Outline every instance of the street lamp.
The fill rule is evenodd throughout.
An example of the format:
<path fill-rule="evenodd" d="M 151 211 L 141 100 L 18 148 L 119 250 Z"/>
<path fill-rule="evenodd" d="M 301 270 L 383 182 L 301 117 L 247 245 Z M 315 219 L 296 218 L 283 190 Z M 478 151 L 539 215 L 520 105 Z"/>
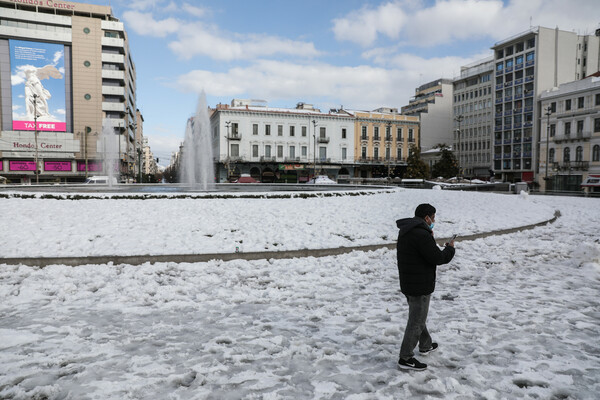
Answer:
<path fill-rule="evenodd" d="M 226 161 L 227 177 L 227 181 L 229 181 L 230 175 L 230 162 L 229 149 L 230 145 L 229 144 L 230 136 L 230 132 L 231 121 L 226 121 L 225 124 L 227 128 L 227 134 L 226 138 L 227 142 L 227 157 Z"/>
<path fill-rule="evenodd" d="M 550 120 L 550 116 L 552 113 L 552 108 L 553 107 L 549 106 L 546 108 L 546 112 L 545 114 L 547 117 L 547 127 L 546 132 L 547 130 L 546 143 L 546 157 L 545 178 L 545 186 L 544 184 L 545 191 L 547 191 L 548 181 L 548 176 L 549 154 L 549 142 Z"/>
<path fill-rule="evenodd" d="M 36 184 L 39 184 L 38 157 L 38 139 L 37 118 L 38 118 L 37 111 L 37 100 L 38 96 L 37 94 L 33 94 L 34 104 L 34 129 L 35 151 L 35 166 Z"/>
<path fill-rule="evenodd" d="M 314 118 L 312 121 L 313 125 L 313 172 L 313 179 L 316 175 L 316 130 L 317 122 Z"/>
<path fill-rule="evenodd" d="M 461 177 L 461 128 L 460 130 L 461 123 L 464 119 L 463 115 L 458 115 L 454 120 L 458 122 L 457 136 L 458 136 L 458 176 L 459 180 Z"/>
<path fill-rule="evenodd" d="M 388 166 L 387 171 L 387 179 L 389 182 L 390 178 L 391 158 L 391 126 L 392 126 L 391 122 L 389 122 L 385 125 L 387 125 L 386 140 L 386 157 Z"/>

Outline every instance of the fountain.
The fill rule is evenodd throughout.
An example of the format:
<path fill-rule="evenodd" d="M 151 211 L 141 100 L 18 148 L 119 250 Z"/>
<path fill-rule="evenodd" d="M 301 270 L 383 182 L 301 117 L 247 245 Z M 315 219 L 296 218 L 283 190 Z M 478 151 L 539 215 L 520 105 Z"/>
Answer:
<path fill-rule="evenodd" d="M 186 128 L 184 147 L 182 153 L 181 172 L 182 182 L 188 185 L 193 189 L 199 189 L 206 191 L 213 188 L 214 184 L 214 173 L 213 156 L 210 123 L 205 93 L 202 91 L 199 98 L 197 109 L 195 115 L 188 120 Z"/>
<path fill-rule="evenodd" d="M 112 187 L 114 182 L 119 182 L 119 143 L 118 145 L 119 136 L 115 134 L 113 127 L 105 123 L 103 124 L 101 140 L 100 142 L 104 168 L 105 172 L 108 177 L 108 183 L 109 187 Z"/>

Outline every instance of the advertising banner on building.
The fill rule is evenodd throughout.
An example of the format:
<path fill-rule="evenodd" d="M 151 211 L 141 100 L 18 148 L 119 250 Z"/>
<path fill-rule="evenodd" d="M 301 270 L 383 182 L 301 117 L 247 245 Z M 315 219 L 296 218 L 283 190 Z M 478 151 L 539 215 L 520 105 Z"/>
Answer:
<path fill-rule="evenodd" d="M 66 121 L 64 48 L 62 44 L 49 43 L 15 40 L 9 40 L 11 73 L 13 117 L 13 131 L 35 131 L 35 115 L 37 115 L 37 131 L 66 132 Z"/>
<path fill-rule="evenodd" d="M 69 161 L 45 161 L 44 164 L 44 170 L 47 171 L 59 171 L 68 172 L 72 171 L 72 163 Z"/>
<path fill-rule="evenodd" d="M 35 161 L 9 161 L 9 170 L 12 171 L 34 171 L 36 170 L 36 166 Z"/>

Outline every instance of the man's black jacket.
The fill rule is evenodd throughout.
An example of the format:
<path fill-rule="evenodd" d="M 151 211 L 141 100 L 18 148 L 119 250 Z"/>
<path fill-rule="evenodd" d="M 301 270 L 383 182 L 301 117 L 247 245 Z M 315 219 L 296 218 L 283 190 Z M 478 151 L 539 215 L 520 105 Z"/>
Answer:
<path fill-rule="evenodd" d="M 396 220 L 399 231 L 397 246 L 397 257 L 401 290 L 406 295 L 414 296 L 431 294 L 435 290 L 436 272 L 437 265 L 449 263 L 455 254 L 455 249 L 447 245 L 442 251 L 437 245 L 431 231 L 423 218 L 416 217 Z"/>

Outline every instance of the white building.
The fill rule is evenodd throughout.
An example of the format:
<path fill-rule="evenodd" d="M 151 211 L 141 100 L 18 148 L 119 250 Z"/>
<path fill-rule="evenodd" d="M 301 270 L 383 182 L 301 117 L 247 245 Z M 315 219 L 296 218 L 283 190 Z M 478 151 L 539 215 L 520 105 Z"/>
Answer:
<path fill-rule="evenodd" d="M 461 67 L 460 76 L 454 79 L 453 111 L 454 123 L 454 139 L 452 147 L 456 150 L 455 155 L 459 161 L 461 175 L 468 177 L 488 178 L 493 170 L 492 159 L 492 151 L 493 101 L 492 78 L 494 70 L 494 61 L 492 57 Z"/>
<path fill-rule="evenodd" d="M 591 175 L 600 175 L 600 77 L 589 77 L 585 79 L 564 84 L 551 90 L 543 92 L 540 96 L 541 109 L 544 114 L 541 123 L 540 152 L 540 167 L 539 172 L 542 177 L 540 181 L 544 191 L 580 191 L 582 183 Z"/>
<path fill-rule="evenodd" d="M 453 84 L 452 80 L 446 79 L 438 79 L 429 83 L 422 85 L 416 89 L 415 96 L 410 100 L 408 105 L 401 108 L 401 114 L 408 116 L 420 116 L 420 140 L 418 144 L 422 151 L 428 150 L 433 148 L 440 144 L 444 144 L 451 146 L 453 142 L 453 131 L 448 127 L 452 126 L 453 108 Z"/>
<path fill-rule="evenodd" d="M 349 177 L 353 175 L 354 159 L 354 117 L 343 110 L 330 110 L 326 114 L 308 104 L 299 103 L 295 109 L 267 107 L 263 101 L 234 99 L 230 105 L 218 104 L 211 116 L 211 129 L 213 133 L 213 152 L 216 164 L 215 174 L 219 183 L 234 179 L 242 174 L 249 174 L 262 182 L 305 182 L 315 173 L 326 174 L 334 179 Z"/>

